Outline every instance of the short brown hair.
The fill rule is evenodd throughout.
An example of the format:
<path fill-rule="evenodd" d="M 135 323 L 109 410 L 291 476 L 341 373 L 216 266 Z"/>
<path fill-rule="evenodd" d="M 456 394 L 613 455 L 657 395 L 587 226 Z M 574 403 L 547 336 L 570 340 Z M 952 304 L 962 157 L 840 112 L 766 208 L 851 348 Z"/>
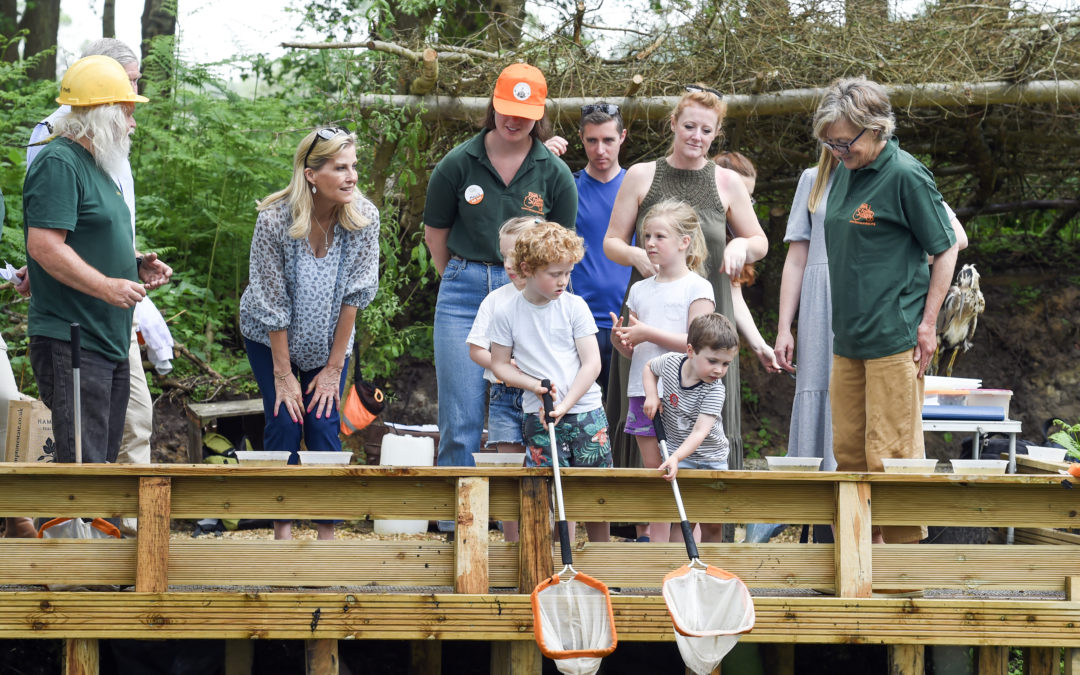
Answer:
<path fill-rule="evenodd" d="M 560 224 L 549 221 L 542 221 L 520 234 L 513 250 L 511 262 L 513 268 L 523 275 L 522 264 L 527 265 L 531 273 L 545 266 L 566 261 L 577 264 L 584 256 L 584 239 Z"/>
<path fill-rule="evenodd" d="M 732 170 L 744 177 L 756 179 L 757 175 L 756 169 L 751 161 L 742 154 L 736 151 L 726 151 L 718 154 L 713 160 L 718 166 Z"/>
<path fill-rule="evenodd" d="M 726 350 L 737 347 L 739 343 L 735 326 L 723 315 L 715 312 L 696 317 L 690 324 L 688 331 L 688 342 L 697 352 L 703 349 Z"/>

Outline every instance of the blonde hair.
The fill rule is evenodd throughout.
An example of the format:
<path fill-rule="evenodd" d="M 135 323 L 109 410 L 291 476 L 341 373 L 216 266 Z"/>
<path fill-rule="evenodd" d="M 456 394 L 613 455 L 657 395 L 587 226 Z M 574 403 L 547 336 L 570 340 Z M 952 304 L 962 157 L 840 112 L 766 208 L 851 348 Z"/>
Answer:
<path fill-rule="evenodd" d="M 509 219 L 503 223 L 498 232 L 500 237 L 507 236 L 516 236 L 538 224 L 545 221 L 537 217 L 531 216 L 523 216 Z"/>
<path fill-rule="evenodd" d="M 706 274 L 705 265 L 708 253 L 698 214 L 690 204 L 676 199 L 665 199 L 652 206 L 646 213 L 641 222 L 641 229 L 637 236 L 639 242 L 644 242 L 644 231 L 647 223 L 656 220 L 663 220 L 678 237 L 687 236 L 691 240 L 686 252 L 686 261 L 688 268 L 702 276 Z"/>
<path fill-rule="evenodd" d="M 310 234 L 314 199 L 310 184 L 305 175 L 306 167 L 318 171 L 329 161 L 347 147 L 356 147 L 357 139 L 355 135 L 339 129 L 332 138 L 315 141 L 319 128 L 307 133 L 299 144 L 293 159 L 293 171 L 289 186 L 269 195 L 257 204 L 257 210 L 263 211 L 283 200 L 291 207 L 292 224 L 287 233 L 294 239 L 306 238 Z M 336 207 L 331 222 L 337 221 L 344 229 L 355 231 L 367 226 L 371 221 L 361 213 L 357 198 L 349 203 Z M 354 189 L 355 197 L 364 197 L 358 189 Z"/>
<path fill-rule="evenodd" d="M 701 90 L 686 91 L 680 99 L 671 113 L 670 120 L 676 123 L 684 110 L 691 104 L 695 104 L 715 112 L 717 116 L 715 140 L 723 135 L 722 125 L 726 111 L 726 103 L 718 96 L 710 91 L 706 90 L 706 85 L 699 83 L 695 83 L 696 88 L 701 86 Z M 669 154 L 674 150 L 673 144 Z"/>
<path fill-rule="evenodd" d="M 542 221 L 524 230 L 517 239 L 511 258 L 511 266 L 520 274 L 524 275 L 521 265 L 527 265 L 532 272 L 549 265 L 567 261 L 577 264 L 584 256 L 584 239 L 560 224 L 549 221 Z"/>
<path fill-rule="evenodd" d="M 886 89 L 878 83 L 862 77 L 836 79 L 827 89 L 813 118 L 813 130 L 816 138 L 823 141 L 827 127 L 843 118 L 858 128 L 876 131 L 880 140 L 890 139 L 895 128 L 895 119 Z"/>
<path fill-rule="evenodd" d="M 810 213 L 816 213 L 818 207 L 824 195 L 831 175 L 837 163 L 832 153 L 827 147 L 823 146 L 821 152 L 817 166 L 817 171 L 814 182 L 811 189 L 808 205 L 808 209 Z"/>

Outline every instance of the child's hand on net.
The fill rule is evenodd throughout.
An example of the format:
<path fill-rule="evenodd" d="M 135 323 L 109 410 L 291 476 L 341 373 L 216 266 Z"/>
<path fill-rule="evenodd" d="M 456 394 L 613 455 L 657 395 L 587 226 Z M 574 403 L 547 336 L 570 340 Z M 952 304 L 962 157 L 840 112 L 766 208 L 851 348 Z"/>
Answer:
<path fill-rule="evenodd" d="M 678 461 L 672 456 L 662 463 L 657 469 L 662 472 L 665 479 L 671 481 L 676 478 L 678 471 Z"/>

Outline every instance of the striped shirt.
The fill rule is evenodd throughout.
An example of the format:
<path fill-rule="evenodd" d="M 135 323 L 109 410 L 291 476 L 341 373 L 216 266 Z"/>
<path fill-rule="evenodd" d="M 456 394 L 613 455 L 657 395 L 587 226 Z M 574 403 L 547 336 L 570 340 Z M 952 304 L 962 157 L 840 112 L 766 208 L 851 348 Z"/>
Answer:
<path fill-rule="evenodd" d="M 667 435 L 669 452 L 677 450 L 690 434 L 700 414 L 713 416 L 715 420 L 708 434 L 699 447 L 687 459 L 726 462 L 729 451 L 729 443 L 724 433 L 721 417 L 726 392 L 722 380 L 711 382 L 701 381 L 689 387 L 682 386 L 681 379 L 682 366 L 689 359 L 685 354 L 670 352 L 649 361 L 649 368 L 659 379 L 659 389 L 662 402 L 662 417 Z"/>

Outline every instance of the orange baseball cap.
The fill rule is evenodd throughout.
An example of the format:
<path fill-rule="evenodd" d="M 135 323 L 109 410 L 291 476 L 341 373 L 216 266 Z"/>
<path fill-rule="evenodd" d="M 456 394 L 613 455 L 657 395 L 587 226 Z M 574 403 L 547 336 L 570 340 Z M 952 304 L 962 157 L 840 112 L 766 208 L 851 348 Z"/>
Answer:
<path fill-rule="evenodd" d="M 496 83 L 493 96 L 493 106 L 496 112 L 508 116 L 520 117 L 533 120 L 539 120 L 544 117 L 547 91 L 546 81 L 541 71 L 532 65 L 521 63 L 517 63 L 506 67 L 501 73 Z"/>

